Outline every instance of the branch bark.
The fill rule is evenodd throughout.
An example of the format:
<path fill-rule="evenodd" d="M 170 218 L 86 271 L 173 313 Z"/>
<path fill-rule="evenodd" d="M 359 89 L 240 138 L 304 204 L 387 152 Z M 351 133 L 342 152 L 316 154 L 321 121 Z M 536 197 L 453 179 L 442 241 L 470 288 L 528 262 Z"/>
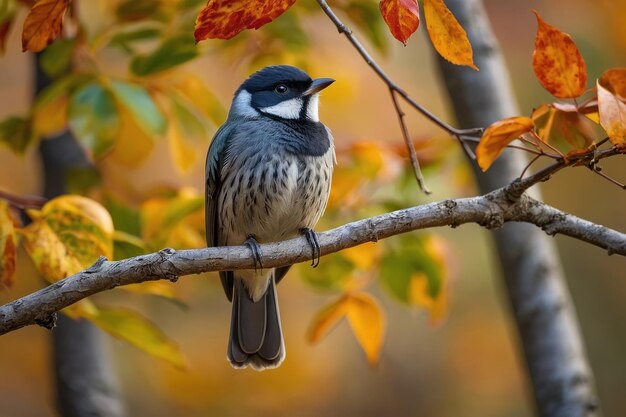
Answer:
<path fill-rule="evenodd" d="M 358 221 L 318 234 L 322 256 L 361 244 L 420 229 L 445 226 L 455 227 L 467 223 L 476 223 L 487 228 L 498 228 L 507 222 L 529 222 L 537 225 L 551 234 L 565 234 L 585 241 L 605 249 L 609 252 L 626 256 L 626 235 L 617 231 L 585 221 L 524 195 L 511 201 L 509 188 L 505 187 L 483 196 L 443 201 L 396 211 Z M 110 263 L 103 257 L 90 268 L 31 294 L 0 307 L 0 335 L 33 324 L 48 325 L 54 322 L 54 313 L 90 295 L 120 286 L 160 279 L 177 280 L 180 276 L 212 271 L 254 268 L 254 262 L 246 246 L 182 250 L 164 249 L 159 252 Z M 267 268 L 283 266 L 310 260 L 310 247 L 302 236 L 291 240 L 261 245 L 263 264 Z"/>
<path fill-rule="evenodd" d="M 554 243 L 536 229 L 523 224 L 511 224 L 494 233 L 498 255 L 524 352 L 538 412 L 542 417 L 567 417 L 600 416 L 592 372 L 588 364 L 573 305 L 565 283 Z M 475 62 L 481 71 L 477 72 L 452 65 L 438 58 L 442 74 L 460 126 L 486 126 L 499 119 L 520 114 L 515 105 L 506 70 L 497 44 L 480 0 L 447 0 L 446 4 L 465 29 L 473 47 Z M 475 171 L 481 192 L 485 193 L 510 181 L 521 173 L 527 162 L 521 153 L 507 150 L 485 174 Z M 552 212 L 550 224 L 535 222 L 550 234 L 559 222 Z M 560 225 L 560 232 L 566 233 L 569 226 Z M 534 195 L 538 197 L 539 193 L 535 187 Z"/>

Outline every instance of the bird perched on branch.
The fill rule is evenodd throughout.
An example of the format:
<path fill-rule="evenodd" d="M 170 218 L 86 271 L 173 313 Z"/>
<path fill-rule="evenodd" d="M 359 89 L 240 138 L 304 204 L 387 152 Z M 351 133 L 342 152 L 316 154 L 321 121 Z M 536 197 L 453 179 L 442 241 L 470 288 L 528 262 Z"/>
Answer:
<path fill-rule="evenodd" d="M 328 78 L 311 79 L 304 71 L 294 67 L 281 65 L 263 68 L 249 77 L 236 91 L 227 120 L 218 130 L 209 148 L 206 164 L 206 236 L 208 246 L 248 245 L 255 260 L 255 270 L 220 271 L 221 281 L 227 296 L 232 303 L 231 330 L 227 353 L 228 359 L 234 368 L 244 368 L 249 365 L 256 370 L 278 367 L 284 358 L 285 352 L 276 293 L 276 285 L 288 271 L 289 267 L 263 269 L 259 243 L 284 240 L 303 234 L 311 246 L 313 266 L 319 264 L 320 248 L 313 228 L 324 211 L 328 200 L 335 157 L 333 139 L 329 130 L 319 121 L 318 112 L 319 92 L 335 81 Z"/>

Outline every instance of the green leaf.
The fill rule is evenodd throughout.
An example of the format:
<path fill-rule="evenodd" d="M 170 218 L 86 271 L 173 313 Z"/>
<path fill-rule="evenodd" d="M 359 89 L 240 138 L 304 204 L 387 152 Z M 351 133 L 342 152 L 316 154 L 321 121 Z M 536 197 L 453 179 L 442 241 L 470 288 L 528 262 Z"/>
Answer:
<path fill-rule="evenodd" d="M 97 168 L 93 166 L 89 166 L 85 167 L 71 167 L 65 170 L 65 184 L 67 188 L 67 192 L 71 194 L 76 194 L 85 195 L 92 191 L 101 184 L 101 175 Z"/>
<path fill-rule="evenodd" d="M 120 127 L 120 122 L 114 98 L 110 91 L 95 83 L 90 83 L 77 90 L 71 97 L 69 108 L 69 124 L 74 134 L 81 143 L 93 152 L 94 158 L 100 158 L 113 147 Z"/>
<path fill-rule="evenodd" d="M 125 232 L 131 235 L 137 236 L 141 236 L 141 226 L 139 210 L 109 197 L 105 202 L 105 206 L 111 215 L 116 232 L 119 231 Z"/>
<path fill-rule="evenodd" d="M 93 76 L 89 74 L 70 74 L 55 81 L 37 95 L 34 106 L 35 108 L 44 106 L 55 100 L 59 97 L 65 94 L 70 94 L 84 84 L 93 80 Z"/>
<path fill-rule="evenodd" d="M 410 233 L 393 240 L 389 252 L 383 256 L 381 264 L 381 283 L 393 296 L 404 303 L 411 304 L 411 280 L 418 274 L 427 278 L 427 295 L 433 299 L 437 297 L 441 291 L 445 270 L 440 257 L 433 250 L 431 244 L 431 237 L 427 235 Z"/>
<path fill-rule="evenodd" d="M 126 22 L 133 21 L 138 21 L 158 17 L 161 11 L 160 2 L 152 0 L 125 0 L 119 3 L 115 11 L 118 20 Z"/>
<path fill-rule="evenodd" d="M 381 18 L 379 5 L 378 1 L 365 0 L 363 1 L 353 1 L 344 6 L 344 10 L 350 19 L 355 25 L 371 43 L 377 50 L 384 54 L 387 52 L 388 47 L 385 27 Z"/>
<path fill-rule="evenodd" d="M 31 119 L 14 116 L 6 119 L 0 122 L 0 143 L 3 143 L 11 149 L 15 153 L 19 155 L 23 155 L 28 146 L 36 139 L 32 132 L 31 125 Z"/>
<path fill-rule="evenodd" d="M 299 267 L 303 279 L 310 285 L 318 290 L 331 291 L 338 291 L 344 289 L 344 284 L 351 279 L 352 273 L 356 266 L 340 252 L 334 254 L 324 257 L 317 268 L 312 268 L 307 264 L 303 264 Z"/>
<path fill-rule="evenodd" d="M 270 24 L 264 26 L 262 30 L 274 38 L 281 39 L 285 47 L 293 51 L 297 51 L 309 46 L 309 39 L 307 33 L 301 27 L 299 19 L 293 10 L 290 10 L 280 16 L 280 19 L 277 19 Z"/>
<path fill-rule="evenodd" d="M 145 76 L 157 73 L 174 67 L 193 59 L 199 54 L 193 36 L 189 34 L 175 36 L 165 40 L 151 53 L 144 55 L 138 55 L 130 62 L 130 68 L 133 73 L 138 76 Z"/>
<path fill-rule="evenodd" d="M 68 72 L 70 67 L 72 55 L 75 44 L 75 39 L 60 39 L 48 46 L 42 53 L 40 63 L 42 69 L 50 78 L 55 78 Z"/>
<path fill-rule="evenodd" d="M 167 123 L 165 118 L 146 89 L 138 84 L 133 84 L 118 80 L 112 80 L 111 87 L 117 98 L 129 111 L 139 125 L 146 133 L 150 133 L 154 135 L 159 135 L 164 133 Z"/>
<path fill-rule="evenodd" d="M 130 45 L 136 42 L 149 41 L 157 39 L 162 31 L 157 28 L 147 27 L 149 28 L 142 28 L 133 30 L 129 30 L 118 33 L 111 38 L 109 45 L 119 47 L 130 53 L 134 53 L 134 48 Z"/>
<path fill-rule="evenodd" d="M 147 249 L 145 243 L 141 238 L 119 230 L 116 230 L 113 235 L 114 243 L 114 260 L 127 259 L 136 256 L 142 255 L 147 253 Z"/>
<path fill-rule="evenodd" d="M 180 368 L 187 368 L 186 361 L 177 345 L 170 339 L 154 324 L 138 313 L 132 310 L 120 308 L 106 308 L 98 307 L 95 312 L 92 312 L 86 316 L 91 322 L 112 335 L 126 341 L 131 344 L 150 355 L 167 361 Z"/>

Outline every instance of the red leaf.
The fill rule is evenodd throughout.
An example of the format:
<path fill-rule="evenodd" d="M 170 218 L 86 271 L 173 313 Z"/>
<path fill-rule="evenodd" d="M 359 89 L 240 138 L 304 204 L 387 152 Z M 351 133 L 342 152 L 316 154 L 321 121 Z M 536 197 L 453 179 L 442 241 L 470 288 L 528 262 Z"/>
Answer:
<path fill-rule="evenodd" d="M 194 35 L 196 42 L 208 39 L 229 39 L 246 29 L 257 29 L 277 18 L 294 4 L 296 0 L 209 0 L 207 4 L 200 12 L 196 20 Z"/>
<path fill-rule="evenodd" d="M 405 45 L 408 39 L 417 29 L 420 23 L 419 16 L 419 10 L 417 0 L 381 0 L 380 5 L 381 13 L 393 36 Z"/>

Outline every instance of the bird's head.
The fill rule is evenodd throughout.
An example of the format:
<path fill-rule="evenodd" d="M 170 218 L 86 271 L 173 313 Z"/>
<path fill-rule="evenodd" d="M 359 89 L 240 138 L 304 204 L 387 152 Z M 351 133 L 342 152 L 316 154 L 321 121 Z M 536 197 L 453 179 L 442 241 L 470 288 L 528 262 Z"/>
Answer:
<path fill-rule="evenodd" d="M 280 65 L 265 67 L 252 75 L 237 89 L 230 111 L 230 117 L 241 117 L 256 118 L 264 116 L 275 117 L 282 119 L 319 121 L 318 112 L 318 106 L 319 92 L 333 83 L 334 79 L 326 78 L 312 79 L 303 71 L 293 66 Z"/>

